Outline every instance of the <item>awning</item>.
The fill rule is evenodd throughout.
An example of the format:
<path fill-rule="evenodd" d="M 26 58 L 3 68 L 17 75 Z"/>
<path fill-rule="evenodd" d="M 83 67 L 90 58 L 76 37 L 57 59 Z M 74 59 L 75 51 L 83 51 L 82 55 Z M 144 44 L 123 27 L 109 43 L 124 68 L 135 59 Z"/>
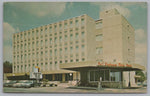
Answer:
<path fill-rule="evenodd" d="M 97 68 L 102 69 L 117 69 L 125 71 L 132 71 L 141 70 L 145 70 L 145 67 L 139 64 L 130 64 L 116 63 L 117 64 L 113 63 L 102 63 L 95 61 L 87 61 L 83 62 L 79 62 L 71 63 L 66 63 L 60 64 L 60 68 L 63 69 L 70 70 L 79 71 L 83 69 L 92 69 L 93 67 L 93 69 Z"/>

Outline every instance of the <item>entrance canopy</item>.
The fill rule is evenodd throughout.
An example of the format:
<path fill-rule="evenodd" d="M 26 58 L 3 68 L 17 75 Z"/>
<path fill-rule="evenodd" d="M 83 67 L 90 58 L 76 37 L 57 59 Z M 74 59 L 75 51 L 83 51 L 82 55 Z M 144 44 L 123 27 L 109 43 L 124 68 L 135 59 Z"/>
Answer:
<path fill-rule="evenodd" d="M 68 63 L 60 64 L 60 68 L 70 70 L 79 71 L 85 69 L 85 70 L 90 68 L 91 69 L 96 69 L 94 68 L 103 69 L 115 69 L 125 71 L 132 71 L 141 70 L 145 70 L 145 67 L 141 65 L 137 64 L 130 64 L 116 63 L 117 64 L 109 63 L 105 63 L 94 61 L 86 61 L 84 62 L 80 62 L 72 63 Z"/>

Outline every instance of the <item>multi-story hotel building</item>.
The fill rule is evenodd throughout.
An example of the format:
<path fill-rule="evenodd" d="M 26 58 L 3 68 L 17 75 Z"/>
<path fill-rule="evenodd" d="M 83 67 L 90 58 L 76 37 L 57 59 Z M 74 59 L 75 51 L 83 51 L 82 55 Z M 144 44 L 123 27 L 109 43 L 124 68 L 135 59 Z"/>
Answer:
<path fill-rule="evenodd" d="M 28 75 L 30 74 L 28 73 L 33 71 L 33 67 L 38 66 L 44 77 L 51 81 L 58 81 L 79 80 L 81 81 L 81 85 L 94 84 L 98 81 L 101 76 L 103 82 L 103 86 L 107 87 L 109 86 L 113 87 L 117 87 L 121 84 L 123 86 L 127 86 L 131 83 L 130 85 L 135 85 L 134 80 L 135 70 L 142 70 L 144 67 L 134 63 L 135 55 L 135 47 L 134 43 L 135 36 L 134 29 L 130 23 L 115 9 L 106 11 L 100 12 L 100 20 L 95 20 L 87 15 L 86 14 L 76 17 L 62 21 L 42 26 L 14 34 L 13 37 L 13 77 L 22 79 L 25 74 Z"/>

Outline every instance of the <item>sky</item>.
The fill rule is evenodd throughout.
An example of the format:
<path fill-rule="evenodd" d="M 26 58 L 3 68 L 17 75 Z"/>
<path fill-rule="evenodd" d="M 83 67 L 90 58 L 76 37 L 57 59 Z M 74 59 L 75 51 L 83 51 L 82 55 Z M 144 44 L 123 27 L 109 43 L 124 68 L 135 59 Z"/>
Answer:
<path fill-rule="evenodd" d="M 86 14 L 96 20 L 99 19 L 99 12 L 102 11 L 111 9 L 116 8 L 130 23 L 134 28 L 135 30 L 135 63 L 140 64 L 146 67 L 147 65 L 147 3 L 143 2 L 127 2 L 98 2 L 56 2 L 42 2 L 38 3 L 38 2 L 31 3 L 26 2 L 22 3 L 18 3 L 16 2 L 14 3 L 8 2 L 3 4 L 3 61 L 8 61 L 12 62 L 12 34 L 15 33 L 31 29 L 37 27 L 60 21 L 70 18 L 82 15 L 82 14 Z"/>

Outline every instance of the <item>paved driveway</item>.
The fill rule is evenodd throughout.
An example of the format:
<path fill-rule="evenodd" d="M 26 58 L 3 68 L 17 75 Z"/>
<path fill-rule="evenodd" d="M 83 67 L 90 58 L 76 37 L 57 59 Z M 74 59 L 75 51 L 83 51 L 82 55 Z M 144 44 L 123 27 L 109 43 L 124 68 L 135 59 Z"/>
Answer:
<path fill-rule="evenodd" d="M 3 90 L 5 92 L 10 92 L 23 93 L 21 92 L 26 93 L 146 93 L 147 89 L 146 87 L 135 89 L 120 89 L 106 88 L 99 91 L 95 89 L 83 88 L 85 89 L 77 89 L 76 87 L 76 89 L 68 87 L 63 87 L 60 86 L 56 87 L 45 87 L 29 88 L 14 88 L 4 87 Z"/>

